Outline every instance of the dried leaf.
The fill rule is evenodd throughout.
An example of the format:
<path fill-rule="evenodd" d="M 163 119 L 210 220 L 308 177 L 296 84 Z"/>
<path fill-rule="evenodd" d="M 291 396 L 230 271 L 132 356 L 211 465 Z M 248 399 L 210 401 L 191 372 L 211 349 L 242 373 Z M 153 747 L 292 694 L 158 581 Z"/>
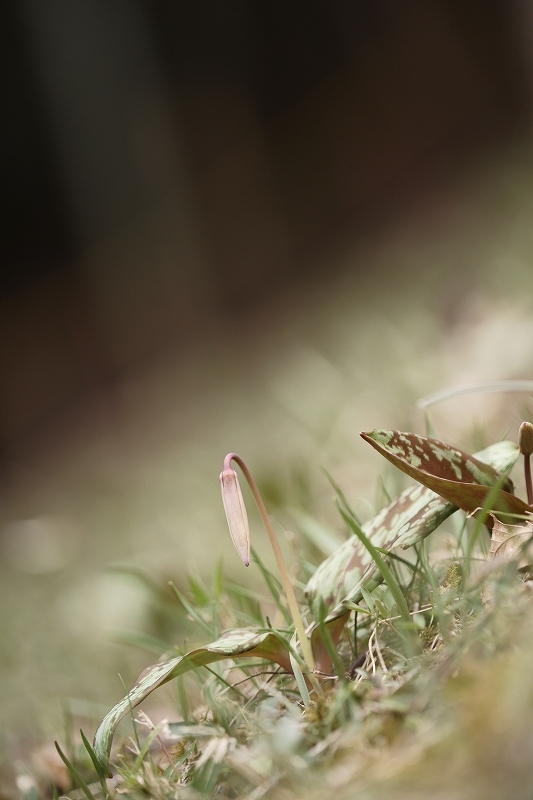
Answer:
<path fill-rule="evenodd" d="M 130 691 L 106 716 L 97 729 L 94 739 L 94 751 L 103 770 L 107 773 L 109 769 L 109 756 L 114 733 L 121 719 L 158 687 L 194 668 L 204 666 L 227 658 L 235 659 L 241 657 L 255 657 L 269 659 L 291 672 L 289 655 L 282 643 L 274 634 L 257 632 L 249 629 L 237 629 L 225 634 L 213 643 L 193 650 L 184 656 L 177 657 L 163 663 L 156 664 L 146 669 L 139 677 Z"/>
<path fill-rule="evenodd" d="M 395 547 L 409 547 L 420 541 L 432 532 L 449 516 L 459 508 L 424 486 L 419 484 L 405 490 L 373 518 L 361 526 L 362 530 L 375 546 L 389 550 Z M 367 550 L 363 548 L 358 538 L 353 536 L 319 566 L 307 585 L 305 593 L 314 618 L 319 619 L 321 607 L 325 608 L 327 615 L 326 620 L 330 621 L 346 613 L 345 602 L 357 602 L 360 595 L 360 589 L 376 577 L 376 569 Z M 505 441 L 493 445 L 467 458 L 492 467 L 497 480 L 500 473 L 511 469 L 518 455 L 518 448 L 513 442 Z"/>
<path fill-rule="evenodd" d="M 531 563 L 531 556 L 523 553 L 524 546 L 533 539 L 533 522 L 526 522 L 520 525 L 513 525 L 505 524 L 495 518 L 492 529 L 491 542 L 489 553 L 489 559 L 494 559 L 496 558 L 508 561 L 518 560 L 518 568 L 527 568 Z"/>

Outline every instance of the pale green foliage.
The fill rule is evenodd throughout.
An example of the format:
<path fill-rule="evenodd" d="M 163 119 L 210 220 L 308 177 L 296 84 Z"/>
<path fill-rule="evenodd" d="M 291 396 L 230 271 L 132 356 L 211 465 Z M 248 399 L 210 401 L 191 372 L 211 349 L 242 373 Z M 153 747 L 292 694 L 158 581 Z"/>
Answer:
<path fill-rule="evenodd" d="M 450 526 L 435 548 L 428 538 L 458 507 L 420 484 L 408 489 L 362 526 L 339 487 L 335 487 L 340 514 L 352 536 L 317 569 L 304 591 L 312 617 L 308 630 L 317 667 L 312 683 L 306 680 L 279 582 L 255 556 L 283 625 L 274 628 L 264 615 L 260 594 L 217 579 L 215 597 L 195 578 L 191 584 L 192 599 L 175 590 L 180 604 L 206 636 L 228 622 L 228 595 L 247 607 L 251 628 L 235 627 L 214 641 L 150 667 L 101 723 L 92 749 L 85 741 L 86 763 L 69 764 L 84 793 L 120 793 L 129 797 L 238 798 L 251 797 L 326 798 L 337 785 L 345 796 L 376 798 L 393 773 L 408 776 L 413 751 L 419 763 L 436 761 L 430 749 L 436 743 L 454 748 L 453 736 L 465 728 L 459 717 L 451 727 L 437 724 L 455 675 L 462 674 L 469 680 L 472 651 L 489 676 L 489 659 L 495 651 L 510 652 L 509 630 L 531 606 L 530 591 L 516 576 L 517 566 L 523 562 L 530 527 L 521 525 L 519 546 L 508 549 L 508 558 L 489 560 L 479 521 Z M 468 499 L 472 485 L 483 491 L 486 517 L 503 484 L 510 497 L 513 487 L 506 477 L 517 456 L 517 445 L 505 441 L 481 451 L 473 458 L 441 443 L 408 434 L 378 431 L 366 436 L 410 470 L 464 487 Z M 135 739 L 115 754 L 113 784 L 105 783 L 112 737 L 119 721 L 157 687 L 190 671 L 199 678 L 204 704 L 191 709 L 181 688 L 182 720 L 154 727 L 145 716 L 134 724 Z M 514 528 L 495 524 L 496 535 L 513 537 Z M 96 766 L 98 785 L 84 777 Z M 462 480 L 449 480 L 446 470 Z"/>

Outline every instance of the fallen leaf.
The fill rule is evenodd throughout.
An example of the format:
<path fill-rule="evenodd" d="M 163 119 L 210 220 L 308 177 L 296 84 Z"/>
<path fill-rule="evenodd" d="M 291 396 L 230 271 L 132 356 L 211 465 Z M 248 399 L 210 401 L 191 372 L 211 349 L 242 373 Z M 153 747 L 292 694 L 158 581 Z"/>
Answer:
<path fill-rule="evenodd" d="M 525 523 L 518 525 L 511 525 L 503 523 L 499 519 L 494 519 L 492 530 L 491 541 L 489 552 L 489 559 L 501 559 L 509 561 L 518 560 L 518 568 L 527 568 L 531 563 L 531 556 L 526 553 L 525 545 L 533 540 L 533 522 L 526 521 Z"/>

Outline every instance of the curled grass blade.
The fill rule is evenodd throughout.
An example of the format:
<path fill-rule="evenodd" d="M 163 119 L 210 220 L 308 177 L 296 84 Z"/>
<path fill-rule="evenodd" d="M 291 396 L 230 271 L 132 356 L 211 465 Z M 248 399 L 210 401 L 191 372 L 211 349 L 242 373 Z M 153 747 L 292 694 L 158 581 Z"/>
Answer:
<path fill-rule="evenodd" d="M 449 388 L 435 393 L 419 399 L 416 403 L 417 407 L 423 410 L 449 399 L 467 394 L 480 393 L 508 393 L 525 392 L 529 393 L 533 392 L 533 381 L 525 380 L 520 381 L 493 381 L 467 384 L 462 386 Z"/>

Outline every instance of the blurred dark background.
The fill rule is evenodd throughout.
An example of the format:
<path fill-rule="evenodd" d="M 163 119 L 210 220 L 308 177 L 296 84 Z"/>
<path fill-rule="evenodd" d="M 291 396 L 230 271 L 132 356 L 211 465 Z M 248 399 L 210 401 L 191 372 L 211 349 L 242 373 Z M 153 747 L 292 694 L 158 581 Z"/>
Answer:
<path fill-rule="evenodd" d="M 532 14 L 528 3 L 515 0 L 371 0 L 310 0 L 306 2 L 135 0 L 5 0 L 0 5 L 0 57 L 2 61 L 0 190 L 2 211 L 0 329 L 0 441 L 7 452 L 17 438 L 88 390 L 115 379 L 132 365 L 172 343 L 185 349 L 222 317 L 247 314 L 299 282 L 324 279 L 323 259 L 349 240 L 365 236 L 410 203 L 421 203 L 428 188 L 485 151 L 517 135 L 530 121 Z"/>
<path fill-rule="evenodd" d="M 124 691 L 117 671 L 128 685 L 156 656 L 141 638 L 155 636 L 171 648 L 185 637 L 200 644 L 202 634 L 176 604 L 171 622 L 162 616 L 147 585 L 167 591 L 169 577 L 186 593 L 188 571 L 210 582 L 220 559 L 231 582 L 256 581 L 230 549 L 217 479 L 225 452 L 237 451 L 247 459 L 276 519 L 301 541 L 326 529 L 328 547 L 318 544 L 316 563 L 346 536 L 321 467 L 333 475 L 363 518 L 382 503 L 381 459 L 360 441 L 358 430 L 379 427 L 424 431 L 415 400 L 448 386 L 533 377 L 533 5 L 527 0 L 309 0 L 305 3 L 166 0 L 3 0 L 0 4 L 0 153 L 0 643 L 0 796 L 13 796 L 15 759 L 30 763 L 35 746 L 61 738 L 66 707 L 88 734 Z M 475 394 L 431 408 L 435 434 L 470 451 L 515 434 L 522 419 L 533 419 L 529 395 Z M 267 543 L 256 525 L 255 545 L 269 563 Z M 163 691 L 159 717 L 176 713 Z M 388 492 L 399 491 L 393 473 L 383 475 Z"/>

